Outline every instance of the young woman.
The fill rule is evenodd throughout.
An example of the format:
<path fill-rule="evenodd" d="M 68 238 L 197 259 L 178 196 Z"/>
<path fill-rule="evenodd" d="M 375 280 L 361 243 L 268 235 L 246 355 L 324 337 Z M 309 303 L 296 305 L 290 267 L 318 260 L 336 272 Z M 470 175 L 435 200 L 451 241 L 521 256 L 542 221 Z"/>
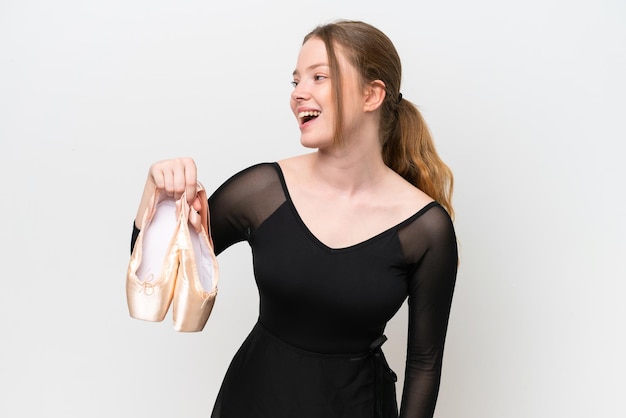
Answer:
<path fill-rule="evenodd" d="M 457 247 L 451 216 L 452 174 L 436 153 L 427 128 L 416 108 L 400 94 L 401 64 L 393 44 L 381 31 L 363 22 L 341 21 L 318 27 L 305 37 L 293 76 L 291 107 L 301 130 L 301 144 L 315 151 L 274 163 L 262 163 L 248 168 L 230 178 L 209 198 L 210 222 L 216 255 L 238 241 L 247 240 L 251 246 L 260 298 L 260 319 L 232 361 L 214 407 L 212 418 L 333 418 L 398 417 L 395 390 L 395 374 L 389 368 L 381 350 L 386 325 L 408 297 L 409 317 L 407 360 L 400 416 L 406 418 L 432 417 L 438 392 L 445 336 L 457 270 Z M 178 199 L 186 190 L 189 203 L 197 208 L 195 163 L 190 157 L 157 162 L 151 166 L 135 224 L 135 238 L 150 197 L 159 189 Z"/>

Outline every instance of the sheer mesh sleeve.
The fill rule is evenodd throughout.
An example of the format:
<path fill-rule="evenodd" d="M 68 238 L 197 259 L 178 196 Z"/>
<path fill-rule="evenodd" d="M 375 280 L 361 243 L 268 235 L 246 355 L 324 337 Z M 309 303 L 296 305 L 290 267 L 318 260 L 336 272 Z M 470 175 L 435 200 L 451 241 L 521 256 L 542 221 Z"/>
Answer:
<path fill-rule="evenodd" d="M 252 232 L 284 202 L 286 198 L 277 172 L 272 163 L 261 163 L 248 168 L 234 175 L 221 185 L 209 198 L 210 220 L 215 253 L 218 254 L 228 247 L 240 241 L 247 240 Z M 133 223 L 133 232 L 131 238 L 131 252 L 140 230 Z"/>
<path fill-rule="evenodd" d="M 236 174 L 219 187 L 209 199 L 211 230 L 216 254 L 220 253 L 229 246 L 249 238 L 252 232 L 280 206 L 286 199 L 277 171 L 272 163 L 262 163 L 246 169 Z"/>
<path fill-rule="evenodd" d="M 445 339 L 456 276 L 458 259 L 456 239 L 452 223 L 447 213 L 441 206 L 437 205 L 428 210 L 425 214 L 399 232 L 400 241 L 406 257 L 414 266 L 409 285 L 409 323 L 407 356 L 404 387 L 400 414 L 400 418 L 429 418 L 433 416 L 439 388 Z"/>

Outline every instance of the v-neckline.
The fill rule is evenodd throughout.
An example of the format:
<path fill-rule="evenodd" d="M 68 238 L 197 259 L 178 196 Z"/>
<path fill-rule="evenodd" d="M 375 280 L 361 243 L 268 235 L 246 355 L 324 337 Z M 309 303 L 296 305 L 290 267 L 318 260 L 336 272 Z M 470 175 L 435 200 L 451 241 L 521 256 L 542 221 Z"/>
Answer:
<path fill-rule="evenodd" d="M 372 236 L 356 243 L 340 247 L 332 247 L 328 245 L 316 236 L 303 219 L 292 199 L 285 178 L 282 168 L 278 162 L 273 162 L 279 177 L 283 191 L 285 195 L 286 202 L 293 213 L 295 218 L 312 241 L 327 251 L 334 252 L 342 252 L 355 250 L 374 242 L 412 222 L 430 209 L 431 207 L 439 205 L 437 201 L 431 201 L 407 218 Z"/>

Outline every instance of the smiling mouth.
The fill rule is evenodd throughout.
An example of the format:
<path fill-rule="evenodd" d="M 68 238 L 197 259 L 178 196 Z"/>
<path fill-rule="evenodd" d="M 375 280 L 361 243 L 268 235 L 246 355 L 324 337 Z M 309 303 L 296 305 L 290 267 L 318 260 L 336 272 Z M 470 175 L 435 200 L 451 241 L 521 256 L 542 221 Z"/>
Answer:
<path fill-rule="evenodd" d="M 299 118 L 302 124 L 306 123 L 318 117 L 321 113 L 320 111 L 303 111 L 298 114 L 298 118 Z"/>

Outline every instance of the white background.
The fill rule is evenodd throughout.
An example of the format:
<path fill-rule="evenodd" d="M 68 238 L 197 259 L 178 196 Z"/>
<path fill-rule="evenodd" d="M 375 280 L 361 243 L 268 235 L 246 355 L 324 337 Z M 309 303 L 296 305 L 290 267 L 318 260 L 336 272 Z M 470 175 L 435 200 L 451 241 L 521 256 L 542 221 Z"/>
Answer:
<path fill-rule="evenodd" d="M 626 5 L 622 0 L 430 1 L 318 1 L 314 2 L 115 0 L 0 0 L 0 176 L 1 182 L 0 285 L 0 417 L 208 417 L 227 364 L 256 319 L 258 303 L 247 244 L 238 244 L 220 256 L 221 278 L 219 299 L 203 333 L 177 334 L 169 322 L 148 323 L 128 317 L 124 286 L 132 221 L 149 165 L 159 159 L 192 155 L 198 162 L 201 180 L 211 190 L 235 172 L 251 164 L 301 153 L 297 127 L 288 108 L 291 76 L 302 37 L 317 24 L 338 18 L 363 19 L 391 36 L 403 60 L 403 96 L 420 107 L 433 132 L 439 152 L 456 174 L 455 207 L 461 262 L 449 329 L 437 418 L 626 417 L 625 269 L 624 116 L 626 109 Z M 402 376 L 406 335 L 405 308 L 390 322 L 385 350 L 394 368 Z"/>

